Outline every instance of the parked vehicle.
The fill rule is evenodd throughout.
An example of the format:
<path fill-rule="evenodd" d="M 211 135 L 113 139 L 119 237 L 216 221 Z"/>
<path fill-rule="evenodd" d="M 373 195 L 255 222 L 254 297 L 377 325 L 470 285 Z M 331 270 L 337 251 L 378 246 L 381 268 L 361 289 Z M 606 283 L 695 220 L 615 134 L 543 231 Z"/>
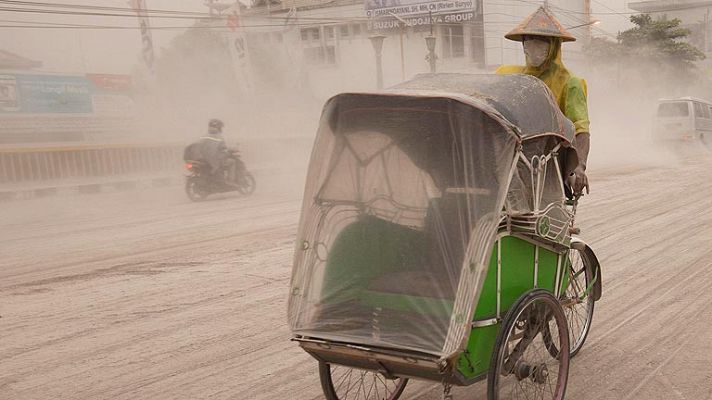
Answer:
<path fill-rule="evenodd" d="M 659 99 L 654 130 L 654 140 L 664 142 L 700 142 L 708 146 L 712 147 L 712 103 L 704 100 L 687 97 L 675 99 Z"/>
<path fill-rule="evenodd" d="M 572 141 L 575 133 L 543 82 L 527 75 L 424 74 L 383 92 L 337 94 L 325 106 L 310 162 L 294 260 L 287 313 L 294 340 L 318 362 L 321 386 L 327 400 L 364 399 L 398 399 L 411 377 L 442 383 L 444 399 L 450 399 L 452 385 L 468 385 L 487 379 L 489 400 L 524 398 L 562 400 L 565 396 L 570 360 L 583 345 L 591 326 L 595 301 L 601 297 L 601 270 L 593 250 L 575 234 L 574 220 L 579 194 L 566 195 L 564 179 L 579 163 Z"/>

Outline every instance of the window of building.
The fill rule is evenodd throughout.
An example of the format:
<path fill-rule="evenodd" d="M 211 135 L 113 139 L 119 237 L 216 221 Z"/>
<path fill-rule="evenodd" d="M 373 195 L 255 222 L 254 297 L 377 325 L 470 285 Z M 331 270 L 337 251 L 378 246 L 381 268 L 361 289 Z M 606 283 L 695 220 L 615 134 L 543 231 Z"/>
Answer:
<path fill-rule="evenodd" d="M 444 58 L 457 58 L 464 57 L 465 52 L 464 49 L 464 31 L 462 25 L 448 25 L 443 27 L 443 39 L 442 50 Z"/>
<path fill-rule="evenodd" d="M 344 25 L 339 25 L 339 34 L 341 38 L 347 38 L 350 36 L 350 32 L 349 25 L 343 24 Z"/>
<path fill-rule="evenodd" d="M 336 36 L 337 26 L 323 26 L 321 27 L 312 27 L 302 29 L 303 56 L 306 63 L 313 65 L 335 65 L 337 60 L 336 54 L 336 44 L 337 46 Z M 305 36 L 307 39 L 303 40 Z"/>
<path fill-rule="evenodd" d="M 305 28 L 301 29 L 300 33 L 301 35 L 301 39 L 304 41 L 318 41 L 320 38 L 320 30 L 317 26 L 312 28 Z"/>
<path fill-rule="evenodd" d="M 332 65 L 336 64 L 336 53 L 335 46 L 331 45 L 326 46 L 310 47 L 304 48 L 304 56 L 307 63 L 314 65 Z"/>
<path fill-rule="evenodd" d="M 353 36 L 357 36 L 361 34 L 362 31 L 360 23 L 352 26 L 353 30 Z"/>
<path fill-rule="evenodd" d="M 335 27 L 331 26 L 326 26 L 322 29 L 324 29 L 324 35 L 326 39 L 334 39 L 335 37 Z"/>
<path fill-rule="evenodd" d="M 471 37 L 470 45 L 471 43 L 471 53 L 472 61 L 483 67 L 485 63 L 485 49 L 484 28 L 484 24 L 480 21 L 473 23 L 470 29 Z"/>

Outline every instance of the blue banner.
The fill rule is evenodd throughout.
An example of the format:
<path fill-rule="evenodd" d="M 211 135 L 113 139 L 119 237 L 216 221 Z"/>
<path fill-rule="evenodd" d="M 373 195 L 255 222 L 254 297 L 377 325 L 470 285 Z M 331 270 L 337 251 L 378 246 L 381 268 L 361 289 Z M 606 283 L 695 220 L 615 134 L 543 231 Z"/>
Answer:
<path fill-rule="evenodd" d="M 0 113 L 23 113 L 44 114 L 49 113 L 88 114 L 93 112 L 92 94 L 93 90 L 91 82 L 86 77 L 72 76 L 44 75 L 32 75 L 18 74 L 16 75 L 0 75 Z"/>

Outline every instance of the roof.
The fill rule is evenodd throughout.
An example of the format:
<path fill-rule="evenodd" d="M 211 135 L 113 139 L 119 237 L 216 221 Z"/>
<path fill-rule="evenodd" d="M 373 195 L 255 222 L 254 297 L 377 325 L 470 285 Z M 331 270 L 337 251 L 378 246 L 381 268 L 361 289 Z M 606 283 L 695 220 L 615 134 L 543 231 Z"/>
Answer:
<path fill-rule="evenodd" d="M 688 0 L 687 1 L 683 0 L 654 0 L 652 1 L 641 1 L 628 3 L 628 7 L 633 10 L 643 12 L 662 12 L 692 9 L 704 7 L 712 7 L 712 1 Z"/>
<path fill-rule="evenodd" d="M 686 97 L 672 98 L 664 98 L 658 99 L 658 102 L 676 102 L 683 101 L 695 101 L 708 104 L 712 104 L 710 101 L 698 98 L 687 96 Z"/>
<path fill-rule="evenodd" d="M 42 66 L 42 62 L 29 59 L 10 52 L 4 50 L 0 50 L 0 69 L 27 69 L 38 68 Z"/>
<path fill-rule="evenodd" d="M 542 81 L 529 75 L 513 74 L 512 75 L 442 73 L 438 74 L 421 74 L 410 80 L 386 90 L 385 93 L 416 95 L 434 97 L 444 97 L 458 100 L 482 110 L 497 119 L 502 118 L 524 139 L 542 135 L 553 134 L 572 142 L 575 134 L 572 123 L 563 115 L 548 88 Z"/>

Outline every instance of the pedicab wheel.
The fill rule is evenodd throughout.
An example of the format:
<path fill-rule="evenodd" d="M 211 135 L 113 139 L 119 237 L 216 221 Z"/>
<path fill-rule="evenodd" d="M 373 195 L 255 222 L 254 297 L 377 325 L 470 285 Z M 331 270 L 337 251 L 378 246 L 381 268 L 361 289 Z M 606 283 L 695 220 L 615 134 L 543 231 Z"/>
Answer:
<path fill-rule="evenodd" d="M 395 400 L 399 398 L 403 392 L 408 381 L 409 380 L 404 378 L 388 379 L 383 375 L 376 372 L 319 362 L 319 374 L 323 392 L 327 400 Z"/>
<path fill-rule="evenodd" d="M 512 307 L 507 314 L 496 340 L 488 374 L 488 400 L 523 399 L 549 399 L 560 400 L 564 399 L 568 377 L 570 359 L 567 322 L 561 305 L 555 297 L 545 290 L 535 289 L 522 296 Z M 567 350 L 554 356 L 550 351 L 543 334 L 547 330 L 558 334 L 549 335 L 549 339 L 554 340 L 558 348 Z"/>
<path fill-rule="evenodd" d="M 594 265 L 584 251 L 570 248 L 569 253 L 570 268 L 566 271 L 568 283 L 567 288 L 560 294 L 560 301 L 568 323 L 570 350 L 571 357 L 575 356 L 583 346 L 590 330 L 594 311 L 595 301 L 592 291 L 592 283 L 594 279 Z M 549 344 L 552 354 L 558 354 L 558 349 L 551 340 Z"/>
<path fill-rule="evenodd" d="M 198 181 L 195 179 L 187 179 L 185 189 L 187 195 L 190 200 L 195 202 L 203 200 L 207 197 L 208 193 L 200 189 Z"/>
<path fill-rule="evenodd" d="M 253 193 L 256 188 L 256 182 L 253 176 L 247 171 L 240 179 L 240 183 L 237 190 L 244 195 L 249 195 Z"/>

